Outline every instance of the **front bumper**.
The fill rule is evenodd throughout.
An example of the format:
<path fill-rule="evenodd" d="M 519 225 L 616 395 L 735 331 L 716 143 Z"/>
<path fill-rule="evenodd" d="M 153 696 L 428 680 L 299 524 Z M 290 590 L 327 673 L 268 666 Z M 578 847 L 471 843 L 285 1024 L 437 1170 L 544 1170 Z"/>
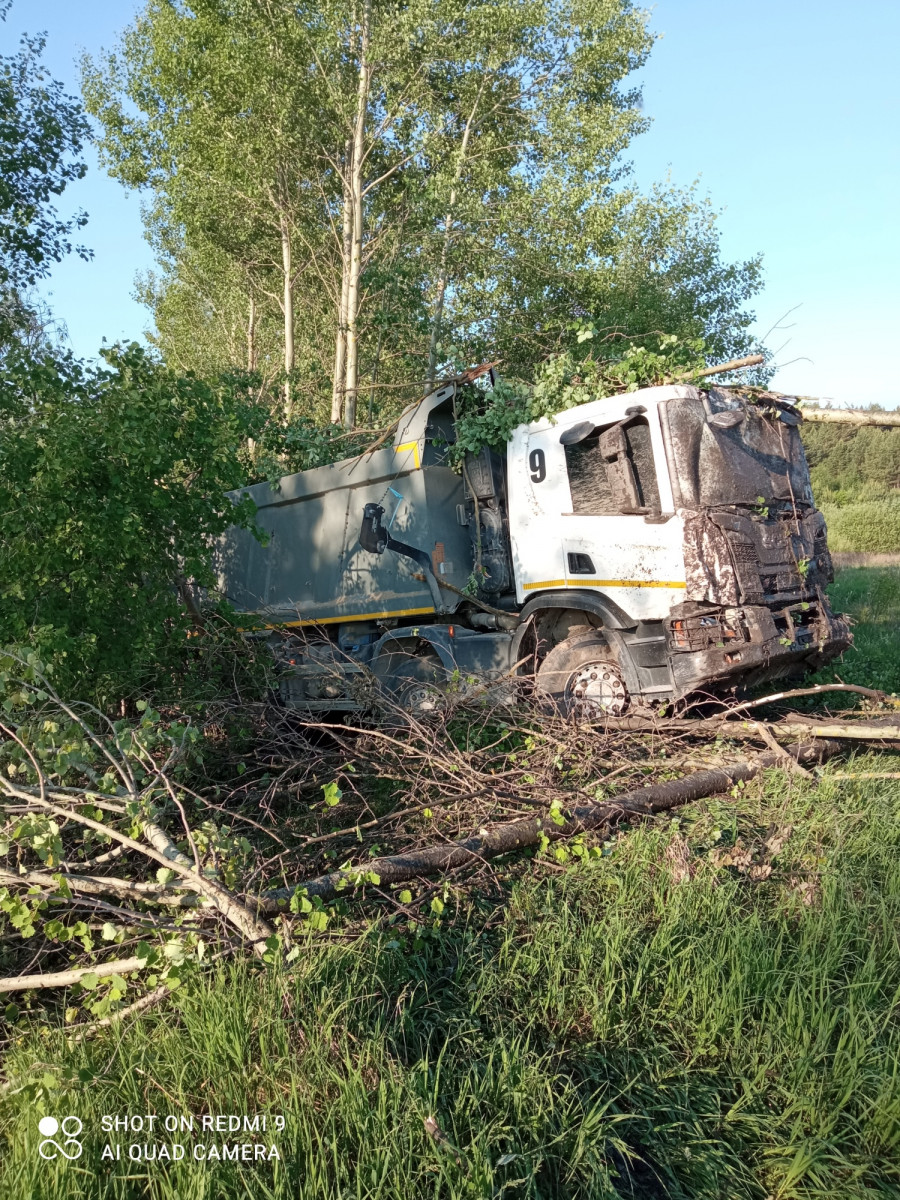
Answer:
<path fill-rule="evenodd" d="M 682 696 L 694 691 L 753 686 L 759 683 L 814 671 L 843 653 L 853 643 L 848 621 L 831 613 L 826 602 L 817 599 L 776 608 L 748 605 L 724 608 L 689 603 L 678 607 L 666 625 L 670 666 L 676 694 Z"/>

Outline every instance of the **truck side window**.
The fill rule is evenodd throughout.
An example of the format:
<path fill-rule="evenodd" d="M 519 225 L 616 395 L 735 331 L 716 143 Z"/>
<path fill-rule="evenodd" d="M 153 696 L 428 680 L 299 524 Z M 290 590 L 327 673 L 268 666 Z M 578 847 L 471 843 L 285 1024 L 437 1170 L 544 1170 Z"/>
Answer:
<path fill-rule="evenodd" d="M 621 500 L 614 490 L 607 461 L 601 450 L 600 440 L 603 434 L 615 426 L 611 425 L 598 429 L 583 441 L 564 447 L 574 513 L 582 515 L 608 515 L 622 512 Z M 661 510 L 648 422 L 640 416 L 628 423 L 623 429 L 626 453 L 637 488 L 639 506 L 655 514 Z"/>

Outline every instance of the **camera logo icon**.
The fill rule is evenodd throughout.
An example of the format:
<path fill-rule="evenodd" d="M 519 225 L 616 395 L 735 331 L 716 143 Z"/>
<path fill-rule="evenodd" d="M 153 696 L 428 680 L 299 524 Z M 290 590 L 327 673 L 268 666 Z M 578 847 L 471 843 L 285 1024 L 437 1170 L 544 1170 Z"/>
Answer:
<path fill-rule="evenodd" d="M 44 1140 L 40 1142 L 38 1149 L 40 1156 L 46 1160 L 55 1160 L 59 1154 L 71 1161 L 79 1158 L 82 1152 L 82 1145 L 78 1139 L 83 1129 L 83 1122 L 75 1116 L 64 1117 L 61 1121 L 50 1115 L 41 1118 L 38 1124 L 38 1129 Z M 63 1140 L 62 1144 L 53 1139 L 61 1132 Z"/>

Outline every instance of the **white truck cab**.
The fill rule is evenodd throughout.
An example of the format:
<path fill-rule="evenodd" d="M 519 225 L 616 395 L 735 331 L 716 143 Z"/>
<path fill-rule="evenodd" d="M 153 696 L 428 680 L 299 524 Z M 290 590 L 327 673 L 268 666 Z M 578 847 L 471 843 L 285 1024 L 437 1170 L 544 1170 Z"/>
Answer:
<path fill-rule="evenodd" d="M 685 595 L 682 521 L 676 511 L 660 421 L 659 404 L 694 390 L 676 387 L 661 387 L 584 404 L 554 419 L 518 427 L 509 443 L 507 455 L 509 522 L 517 601 L 522 605 L 537 592 L 562 589 L 598 589 L 637 620 L 662 620 Z M 617 489 L 610 480 L 609 466 L 613 465 L 620 481 Z"/>

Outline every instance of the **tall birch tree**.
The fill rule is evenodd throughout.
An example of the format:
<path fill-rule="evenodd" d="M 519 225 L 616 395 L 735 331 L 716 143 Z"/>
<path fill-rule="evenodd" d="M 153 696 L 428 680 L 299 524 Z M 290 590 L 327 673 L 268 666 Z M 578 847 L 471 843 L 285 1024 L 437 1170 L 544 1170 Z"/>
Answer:
<path fill-rule="evenodd" d="M 692 196 L 662 191 L 643 197 L 629 183 L 622 153 L 646 124 L 628 76 L 645 61 L 652 42 L 642 13 L 628 0 L 258 0 L 149 0 L 114 54 L 85 67 L 85 99 L 103 126 L 102 146 L 109 167 L 125 184 L 150 190 L 148 229 L 166 248 L 154 293 L 157 313 L 188 310 L 191 276 L 205 281 L 197 300 L 221 353 L 240 356 L 235 313 L 245 314 L 247 362 L 269 362 L 276 324 L 283 381 L 282 418 L 299 410 L 354 428 L 364 394 L 370 410 L 386 411 L 402 380 L 434 381 L 456 349 L 466 356 L 499 355 L 517 375 L 559 343 L 574 320 L 587 318 L 634 335 L 660 328 L 677 333 L 709 333 L 734 349 L 747 334 L 743 302 L 756 286 L 758 264 L 723 265 L 709 212 Z M 186 331 L 189 320 L 167 326 Z"/>

